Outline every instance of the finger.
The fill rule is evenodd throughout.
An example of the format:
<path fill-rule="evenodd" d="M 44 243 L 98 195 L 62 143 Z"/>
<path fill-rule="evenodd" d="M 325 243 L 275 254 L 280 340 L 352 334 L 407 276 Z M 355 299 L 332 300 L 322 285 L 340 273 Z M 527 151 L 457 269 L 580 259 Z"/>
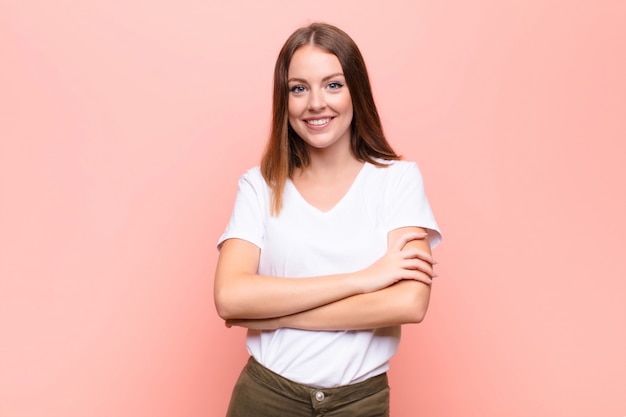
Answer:
<path fill-rule="evenodd" d="M 433 280 L 432 279 L 429 275 L 416 270 L 412 271 L 411 270 L 407 270 L 406 277 L 405 275 L 404 279 L 410 279 L 416 281 L 421 282 L 427 285 L 431 285 Z"/>
<path fill-rule="evenodd" d="M 406 270 L 418 271 L 427 274 L 430 278 L 436 276 L 434 270 L 430 264 L 416 259 L 410 259 L 412 260 L 407 260 L 402 263 L 402 267 Z"/>
<path fill-rule="evenodd" d="M 412 233 L 407 233 L 400 236 L 393 246 L 392 249 L 399 251 L 409 242 L 415 240 L 420 240 L 425 238 L 429 235 L 424 232 L 410 232 Z"/>
<path fill-rule="evenodd" d="M 427 252 L 420 249 L 414 248 L 409 249 L 405 249 L 401 251 L 403 259 L 419 259 L 433 265 L 438 264 L 434 259 L 431 254 Z"/>

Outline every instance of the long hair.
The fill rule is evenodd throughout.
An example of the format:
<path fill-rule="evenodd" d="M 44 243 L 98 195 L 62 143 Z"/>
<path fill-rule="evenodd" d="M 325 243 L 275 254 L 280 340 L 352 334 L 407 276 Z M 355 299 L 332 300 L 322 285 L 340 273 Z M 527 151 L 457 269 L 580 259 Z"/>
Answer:
<path fill-rule="evenodd" d="M 283 191 L 287 178 L 291 178 L 295 168 L 307 166 L 311 159 L 305 143 L 289 125 L 288 118 L 288 71 L 291 60 L 296 50 L 305 45 L 313 45 L 334 54 L 340 62 L 352 101 L 353 117 L 351 124 L 351 150 L 357 160 L 381 166 L 375 158 L 386 160 L 397 160 L 401 157 L 395 153 L 384 136 L 380 118 L 372 94 L 368 73 L 362 56 L 356 44 L 347 34 L 337 27 L 323 23 L 314 23 L 297 30 L 287 39 L 278 56 L 274 71 L 272 122 L 270 136 L 261 161 L 261 171 L 272 192 L 271 211 L 272 215 L 277 215 L 282 207 Z"/>

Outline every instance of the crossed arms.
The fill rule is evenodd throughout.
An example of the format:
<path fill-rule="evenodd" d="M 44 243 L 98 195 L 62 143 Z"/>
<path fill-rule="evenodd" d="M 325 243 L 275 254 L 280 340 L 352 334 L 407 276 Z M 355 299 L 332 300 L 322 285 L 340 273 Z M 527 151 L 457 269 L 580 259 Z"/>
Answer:
<path fill-rule="evenodd" d="M 260 249 L 251 243 L 240 239 L 227 239 L 222 245 L 216 269 L 214 295 L 218 314 L 225 320 L 228 327 L 237 326 L 255 329 L 274 329 L 286 327 L 309 330 L 349 330 L 366 329 L 421 322 L 428 307 L 432 280 L 435 276 L 433 269 L 434 262 L 425 230 L 417 227 L 406 227 L 392 230 L 388 235 L 388 250 L 382 257 L 365 269 L 351 273 L 321 276 L 298 279 L 257 275 Z"/>

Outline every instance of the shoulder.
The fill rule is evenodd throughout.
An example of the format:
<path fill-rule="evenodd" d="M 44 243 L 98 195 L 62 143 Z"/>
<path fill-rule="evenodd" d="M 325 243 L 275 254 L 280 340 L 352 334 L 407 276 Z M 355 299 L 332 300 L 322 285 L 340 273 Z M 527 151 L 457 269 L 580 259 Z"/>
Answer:
<path fill-rule="evenodd" d="M 255 201 L 263 207 L 267 206 L 269 204 L 270 194 L 270 189 L 263 176 L 259 167 L 255 167 L 251 168 L 245 172 L 239 177 L 238 186 L 238 193 L 241 197 L 242 200 L 249 201 Z"/>
<path fill-rule="evenodd" d="M 375 175 L 386 179 L 387 180 L 394 181 L 406 176 L 417 178 L 421 178 L 421 174 L 418 166 L 416 162 L 403 160 L 392 160 L 374 159 L 381 165 L 379 166 L 371 164 L 371 170 Z"/>
<path fill-rule="evenodd" d="M 413 161 L 401 160 L 387 160 L 376 158 L 373 160 L 381 165 L 380 168 L 373 164 L 372 165 L 380 169 L 389 169 L 393 171 L 401 171 L 413 167 L 417 166 L 417 163 Z"/>
<path fill-rule="evenodd" d="M 263 179 L 260 168 L 259 166 L 255 166 L 245 171 L 241 176 L 242 180 L 243 178 L 253 181 L 258 181 L 259 179 Z"/>
<path fill-rule="evenodd" d="M 239 184 L 245 183 L 249 183 L 253 188 L 258 189 L 263 189 L 268 187 L 266 182 L 262 174 L 259 166 L 256 166 L 249 169 L 242 174 L 239 179 Z"/>

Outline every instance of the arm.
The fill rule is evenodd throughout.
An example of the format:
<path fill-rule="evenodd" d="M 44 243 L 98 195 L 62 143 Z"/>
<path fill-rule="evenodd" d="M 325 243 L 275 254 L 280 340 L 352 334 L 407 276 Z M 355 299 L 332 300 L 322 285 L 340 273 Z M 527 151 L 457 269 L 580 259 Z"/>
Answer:
<path fill-rule="evenodd" d="M 356 295 L 374 292 L 406 279 L 421 281 L 430 284 L 432 271 L 430 254 L 416 249 L 402 249 L 409 241 L 425 239 L 425 233 L 402 233 L 389 249 L 386 254 L 368 268 L 349 274 L 341 274 L 299 279 L 263 276 L 256 274 L 260 255 L 260 249 L 249 242 L 238 239 L 228 239 L 222 244 L 215 275 L 215 302 L 218 313 L 223 319 L 261 319 L 287 316 L 309 310 Z"/>
<path fill-rule="evenodd" d="M 376 328 L 409 323 L 419 323 L 424 317 L 428 306 L 430 294 L 430 285 L 425 280 L 421 282 L 416 280 L 404 280 L 374 292 L 356 295 L 298 313 L 264 320 L 227 320 L 227 326 L 237 326 L 261 329 L 271 329 L 286 327 L 310 330 L 350 330 Z M 403 243 L 403 250 L 408 252 L 414 250 L 430 254 L 430 247 L 427 239 L 412 240 L 404 244 L 401 239 L 402 235 L 409 232 L 424 232 L 422 228 L 408 227 L 395 230 L 389 233 L 389 247 Z M 432 272 L 432 257 L 428 261 L 419 260 L 428 265 L 422 265 L 420 269 L 428 269 Z M 434 276 L 420 271 L 426 277 Z"/>

